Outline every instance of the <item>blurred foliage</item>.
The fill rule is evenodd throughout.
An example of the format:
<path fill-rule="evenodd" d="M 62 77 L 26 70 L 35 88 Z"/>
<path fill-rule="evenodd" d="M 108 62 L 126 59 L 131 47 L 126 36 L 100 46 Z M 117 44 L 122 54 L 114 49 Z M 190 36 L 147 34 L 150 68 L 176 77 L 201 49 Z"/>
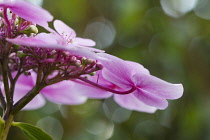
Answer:
<path fill-rule="evenodd" d="M 69 140 L 169 140 L 210 140 L 210 131 L 210 86 L 209 88 L 210 81 L 210 41 L 209 37 L 210 33 L 210 21 L 197 17 L 192 11 L 179 18 L 171 18 L 164 13 L 158 0 L 61 0 L 45 0 L 43 4 L 44 8 L 50 11 L 55 18 L 62 20 L 70 26 L 82 37 L 88 37 L 97 40 L 96 36 L 92 35 L 97 33 L 97 28 L 93 30 L 89 25 L 96 22 L 108 27 L 113 33 L 114 37 L 111 45 L 105 48 L 106 52 L 117 56 L 123 59 L 138 62 L 142 64 L 150 70 L 151 74 L 173 83 L 183 83 L 185 91 L 182 98 L 169 102 L 169 107 L 165 110 L 150 114 L 129 111 L 118 106 L 112 99 L 100 100 L 88 100 L 86 104 L 75 106 L 61 106 L 53 104 L 49 102 L 45 107 L 35 111 L 21 111 L 15 120 L 22 121 L 36 125 L 39 120 L 50 116 L 57 120 L 63 127 L 63 131 L 56 130 L 62 138 L 56 139 Z M 20 131 L 13 128 L 10 133 L 9 139 L 13 140 L 17 138 L 24 140 L 25 138 L 20 133 Z M 100 39 L 109 39 L 110 32 L 103 34 L 103 29 L 101 29 L 102 34 L 97 43 L 101 43 Z M 59 129 L 56 125 L 48 125 L 44 127 Z M 48 123 L 46 118 L 42 123 Z M 112 28 L 108 25 L 112 25 Z"/>

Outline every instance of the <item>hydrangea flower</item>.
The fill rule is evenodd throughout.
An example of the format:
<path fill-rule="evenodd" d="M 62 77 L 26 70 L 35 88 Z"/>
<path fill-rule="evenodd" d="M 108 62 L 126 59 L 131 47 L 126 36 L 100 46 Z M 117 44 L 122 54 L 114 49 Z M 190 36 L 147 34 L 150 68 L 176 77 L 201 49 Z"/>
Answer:
<path fill-rule="evenodd" d="M 78 92 L 80 88 L 83 89 L 87 89 L 82 91 L 85 91 L 85 96 L 90 97 L 94 96 L 96 98 L 101 96 L 101 94 L 104 95 L 102 94 L 113 93 L 109 96 L 114 96 L 114 99 L 120 106 L 130 110 L 140 111 L 141 112 L 153 113 L 158 109 L 155 107 L 144 104 L 141 100 L 139 100 L 132 95 L 132 93 L 128 92 L 126 93 L 128 94 L 124 94 L 124 93 L 129 90 L 123 89 L 107 80 L 103 77 L 102 72 L 101 74 L 97 73 L 99 74 L 95 76 L 88 79 L 90 81 L 87 81 L 87 79 L 80 78 L 80 80 L 83 80 L 89 83 L 90 84 L 89 86 L 85 84 L 85 82 L 80 83 L 82 84 L 74 84 L 77 85 L 73 88 L 76 88 Z M 97 84 L 94 84 L 97 79 Z M 116 93 L 114 94 L 113 92 L 117 92 L 117 95 Z M 122 94 L 122 95 L 119 94 L 123 93 Z M 123 102 L 121 100 L 122 98 Z M 91 85 L 92 83 L 93 85 Z M 119 100 L 121 101 L 118 101 Z"/>
<path fill-rule="evenodd" d="M 129 61 L 125 61 L 121 59 L 114 56 L 103 53 L 101 53 L 102 56 L 112 61 L 102 60 L 103 69 L 94 76 L 89 78 L 84 78 L 80 77 L 78 79 L 90 84 L 91 85 L 88 89 L 86 94 L 91 95 L 93 90 L 99 97 L 101 92 L 96 92 L 97 88 L 98 90 L 102 89 L 108 92 L 108 91 L 114 93 L 114 100 L 121 106 L 128 109 L 133 110 L 144 112 L 153 113 L 158 109 L 164 110 L 168 105 L 167 99 L 171 100 L 172 99 L 177 99 L 181 97 L 183 93 L 183 86 L 180 84 L 172 84 L 162 80 L 154 76 L 150 75 L 149 71 L 141 65 L 137 63 Z M 84 87 L 84 84 L 81 84 L 80 87 Z"/>
<path fill-rule="evenodd" d="M 72 87 L 71 94 L 76 94 L 78 91 L 83 96 L 89 98 L 106 98 L 112 95 L 111 93 L 115 93 L 114 96 L 115 101 L 120 105 L 128 109 L 146 112 L 153 112 L 158 109 L 165 109 L 168 105 L 167 99 L 176 99 L 181 97 L 183 93 L 183 88 L 181 84 L 174 84 L 168 83 L 154 76 L 150 75 L 149 71 L 139 64 L 133 62 L 125 61 L 116 57 L 107 54 L 100 51 L 95 52 L 95 50 L 87 48 L 88 46 L 95 45 L 93 41 L 88 39 L 76 38 L 76 34 L 73 29 L 72 29 L 59 20 L 54 21 L 54 26 L 57 32 L 52 30 L 53 33 L 48 34 L 42 33 L 35 36 L 29 37 L 19 37 L 12 39 L 6 39 L 9 41 L 16 44 L 27 46 L 47 48 L 58 50 L 63 50 L 68 52 L 68 54 L 75 55 L 84 56 L 90 58 L 97 59 L 103 67 L 102 72 L 97 72 L 98 77 L 95 77 L 84 75 L 85 74 L 74 77 L 74 86 Z M 97 78 L 100 83 L 94 83 L 93 80 Z M 83 43 L 77 43 L 81 41 Z M 83 77 L 87 77 L 87 79 Z"/>
<path fill-rule="evenodd" d="M 138 101 L 142 102 L 148 106 L 152 106 L 158 109 L 165 109 L 168 105 L 168 103 L 166 99 L 177 99 L 181 97 L 183 93 L 183 88 L 182 84 L 172 84 L 162 80 L 154 76 L 150 75 L 149 71 L 146 69 L 141 65 L 140 64 L 128 61 L 123 61 L 123 60 L 113 56 L 107 54 L 103 54 L 107 59 L 111 59 L 113 61 L 103 61 L 102 63 L 104 67 L 103 71 L 103 77 L 107 80 L 122 88 L 123 89 L 127 89 L 135 87 L 136 88 L 133 92 L 126 95 L 121 95 L 119 94 L 114 97 L 115 101 L 122 106 L 127 108 L 132 109 L 138 110 Z"/>
<path fill-rule="evenodd" d="M 94 48 L 95 44 L 94 40 L 77 37 L 75 31 L 60 20 L 54 20 L 54 26 L 55 30 L 51 29 L 48 24 L 53 18 L 49 12 L 39 7 L 24 1 L 4 1 L 0 3 L 4 17 L 0 17 L 0 40 L 1 38 L 0 51 L 2 55 L 7 57 L 1 57 L 0 74 L 1 88 L 7 100 L 7 105 L 13 106 L 14 114 L 22 109 L 37 109 L 45 104 L 45 98 L 53 102 L 60 104 L 82 104 L 89 98 L 107 98 L 113 96 L 115 101 L 121 106 L 128 109 L 145 112 L 152 113 L 159 109 L 165 109 L 168 105 L 167 99 L 171 100 L 180 98 L 183 93 L 183 86 L 180 84 L 172 84 L 151 75 L 148 70 L 138 63 L 123 60 L 114 56 L 104 53 L 104 51 Z M 36 24 L 41 25 L 51 33 L 38 33 Z M 0 100 L 4 104 L 4 98 L 1 91 Z M 8 8 L 11 12 L 11 17 L 8 16 Z"/>
<path fill-rule="evenodd" d="M 2 137 L 6 138 L 8 130 L 13 121 L 13 117 L 22 109 L 36 109 L 42 107 L 46 102 L 45 98 L 55 103 L 74 105 L 83 103 L 89 98 L 102 99 L 114 96 L 114 100 L 121 106 L 128 109 L 144 112 L 153 113 L 158 109 L 165 109 L 168 105 L 168 100 L 179 99 L 183 93 L 183 86 L 180 84 L 172 84 L 151 75 L 148 70 L 138 63 L 123 60 L 114 56 L 104 53 L 104 51 L 94 48 L 95 44 L 94 40 L 77 37 L 75 31 L 60 20 L 54 20 L 54 30 L 48 27 L 48 22 L 53 20 L 52 15 L 47 11 L 39 7 L 24 1 L 4 1 L 0 3 L 2 15 L 0 15 L 0 101 L 3 111 L 3 119 L 6 123 L 3 127 Z M 47 30 L 51 33 L 39 33 L 36 24 L 42 26 Z M 37 132 L 41 132 L 39 129 Z"/>

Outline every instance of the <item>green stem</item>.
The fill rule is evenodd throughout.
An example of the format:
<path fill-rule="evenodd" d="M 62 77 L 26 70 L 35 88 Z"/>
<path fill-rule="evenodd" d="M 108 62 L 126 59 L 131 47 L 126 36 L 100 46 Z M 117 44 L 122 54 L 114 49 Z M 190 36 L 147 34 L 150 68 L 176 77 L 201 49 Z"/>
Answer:
<path fill-rule="evenodd" d="M 3 109 L 3 112 L 5 112 L 6 108 L 6 104 L 2 91 L 0 87 L 0 102 Z"/>
<path fill-rule="evenodd" d="M 11 98 L 9 90 L 9 83 L 8 79 L 7 66 L 7 62 L 8 64 L 7 60 L 8 60 L 6 55 L 4 56 L 3 56 L 2 60 L 1 64 L 2 62 L 2 75 L 4 86 L 5 93 L 7 102 L 7 106 L 9 104 L 10 107 L 10 102 Z"/>
<path fill-rule="evenodd" d="M 15 115 L 16 114 L 26 105 L 39 93 L 42 88 L 39 88 L 42 86 L 36 86 L 30 91 L 22 98 L 17 102 L 15 103 L 11 112 L 11 114 Z"/>
<path fill-rule="evenodd" d="M 13 115 L 9 115 L 9 116 L 5 121 L 2 131 L 0 133 L 0 140 L 6 140 L 8 135 L 9 130 L 11 126 L 14 116 Z"/>

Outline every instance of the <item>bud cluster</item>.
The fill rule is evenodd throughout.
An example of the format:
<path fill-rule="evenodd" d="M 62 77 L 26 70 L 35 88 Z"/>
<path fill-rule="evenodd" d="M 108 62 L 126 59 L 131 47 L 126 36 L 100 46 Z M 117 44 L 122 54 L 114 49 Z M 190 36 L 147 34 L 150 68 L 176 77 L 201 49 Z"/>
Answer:
<path fill-rule="evenodd" d="M 37 72 L 39 67 L 43 68 L 44 75 L 45 74 L 51 75 L 54 71 L 58 71 L 59 76 L 55 76 L 60 79 L 65 78 L 63 79 L 75 78 L 77 77 L 85 74 L 94 75 L 94 72 L 100 70 L 104 67 L 95 60 L 80 56 L 76 55 L 72 55 L 68 52 L 64 51 L 50 49 L 46 49 L 35 47 L 37 48 L 33 47 L 14 46 L 12 50 L 12 52 L 9 57 L 9 63 L 8 63 L 10 71 L 19 71 L 23 72 L 31 70 L 33 70 Z"/>

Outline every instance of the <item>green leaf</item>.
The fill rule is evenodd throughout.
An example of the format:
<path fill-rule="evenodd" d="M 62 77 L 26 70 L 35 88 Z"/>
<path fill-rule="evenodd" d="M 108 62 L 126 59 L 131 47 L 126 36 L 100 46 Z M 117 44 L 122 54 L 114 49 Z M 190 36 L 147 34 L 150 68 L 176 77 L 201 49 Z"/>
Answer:
<path fill-rule="evenodd" d="M 53 140 L 52 137 L 41 129 L 37 127 L 30 124 L 19 122 L 13 122 L 12 125 L 20 128 L 23 132 L 28 138 L 30 140 Z"/>

